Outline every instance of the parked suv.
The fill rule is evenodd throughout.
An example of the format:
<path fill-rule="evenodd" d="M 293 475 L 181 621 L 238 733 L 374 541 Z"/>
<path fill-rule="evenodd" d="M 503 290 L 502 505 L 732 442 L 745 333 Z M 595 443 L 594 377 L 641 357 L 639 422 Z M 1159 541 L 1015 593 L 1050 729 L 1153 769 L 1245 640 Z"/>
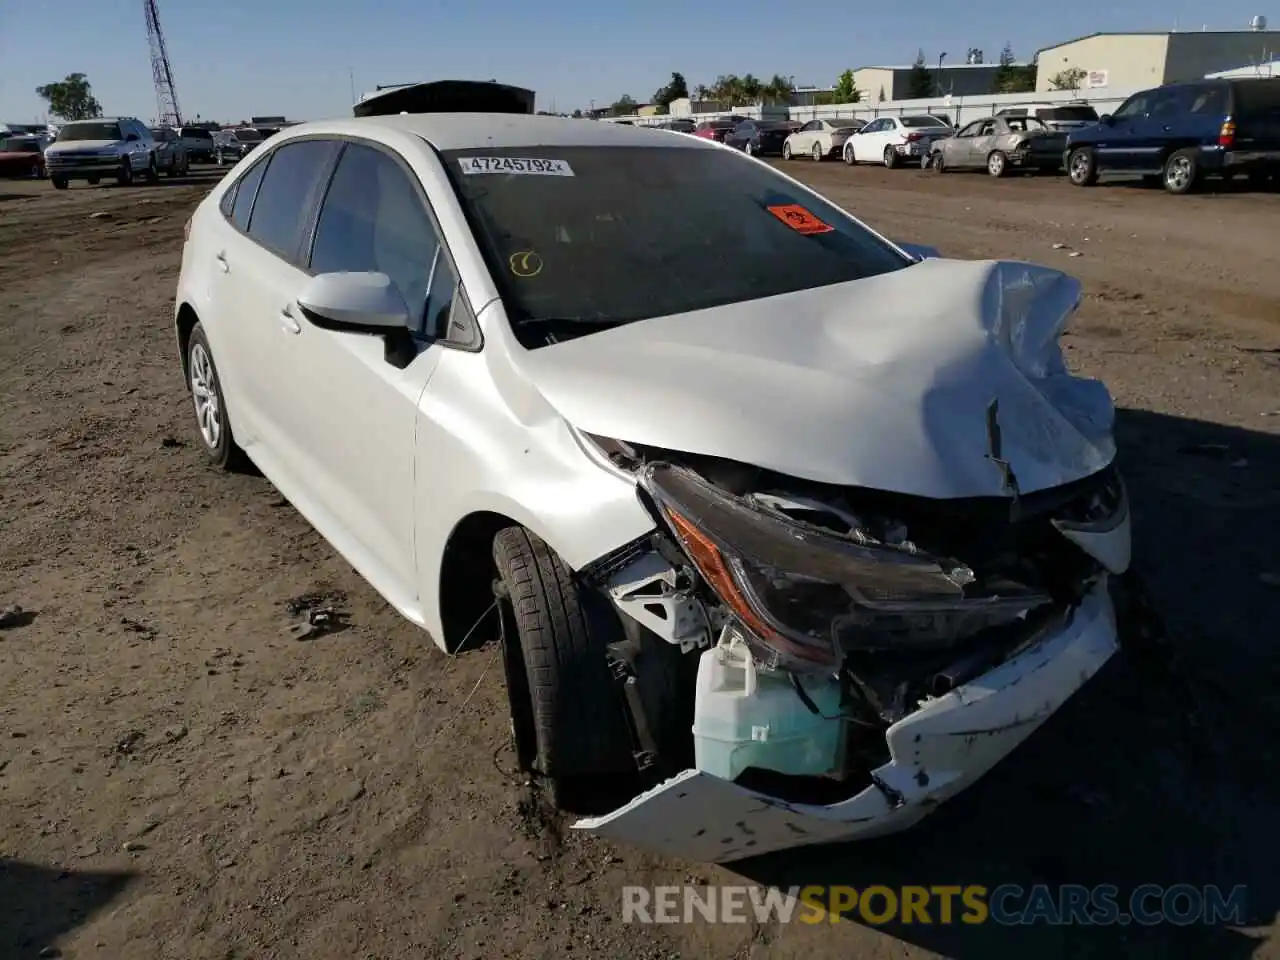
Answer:
<path fill-rule="evenodd" d="M 136 176 L 141 175 L 154 183 L 160 176 L 154 141 L 148 127 L 130 116 L 70 122 L 61 127 L 55 140 L 44 152 L 49 177 L 56 189 L 67 189 L 70 180 L 82 179 L 93 185 L 105 178 L 113 178 L 122 185 L 132 184 Z"/>
<path fill-rule="evenodd" d="M 176 129 L 165 127 L 152 127 L 151 133 L 156 146 L 157 167 L 171 177 L 185 176 L 189 168 L 189 159 L 181 136 Z"/>
<path fill-rule="evenodd" d="M 212 162 L 216 153 L 215 139 L 212 131 L 206 128 L 186 126 L 181 128 L 180 132 L 183 145 L 191 162 Z"/>
<path fill-rule="evenodd" d="M 1204 80 L 1163 86 L 1135 93 L 1111 115 L 1104 115 L 1097 124 L 1070 133 L 1064 158 L 1071 181 L 1078 186 L 1094 186 L 1100 174 L 1111 172 L 1141 174 L 1158 178 L 1169 192 L 1182 195 L 1193 190 L 1207 174 L 1229 178 L 1245 173 L 1255 185 L 1280 175 L 1280 82 L 1270 78 Z"/>

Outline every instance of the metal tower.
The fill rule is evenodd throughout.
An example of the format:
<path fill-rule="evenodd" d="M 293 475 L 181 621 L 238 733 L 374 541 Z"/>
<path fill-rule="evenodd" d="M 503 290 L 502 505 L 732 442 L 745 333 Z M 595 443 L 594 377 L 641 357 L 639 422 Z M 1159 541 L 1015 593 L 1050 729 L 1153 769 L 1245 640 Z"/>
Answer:
<path fill-rule="evenodd" d="M 153 77 L 159 113 L 157 119 L 157 124 L 177 127 L 182 125 L 182 121 L 171 67 L 158 15 L 156 0 L 143 0 Z"/>

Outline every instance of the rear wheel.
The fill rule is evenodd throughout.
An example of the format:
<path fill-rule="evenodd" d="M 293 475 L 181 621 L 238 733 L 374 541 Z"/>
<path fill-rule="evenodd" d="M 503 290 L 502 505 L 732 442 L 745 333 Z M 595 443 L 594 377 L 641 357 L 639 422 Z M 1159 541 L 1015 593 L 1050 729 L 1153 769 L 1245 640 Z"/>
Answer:
<path fill-rule="evenodd" d="M 29 172 L 30 177 L 34 179 L 42 179 L 44 176 L 44 167 L 38 162 L 32 164 L 32 166 Z"/>
<path fill-rule="evenodd" d="M 824 153 L 820 143 L 814 143 L 811 153 L 812 159 L 816 162 L 821 162 L 824 158 Z"/>
<path fill-rule="evenodd" d="M 997 178 L 1003 177 L 1007 171 L 1008 167 L 1008 158 L 1004 152 L 996 150 L 989 155 L 987 161 L 987 168 L 990 175 Z"/>
<path fill-rule="evenodd" d="M 191 333 L 187 348 L 187 380 L 195 411 L 198 431 L 206 453 L 217 468 L 230 472 L 239 471 L 247 466 L 247 457 L 236 443 L 228 416 L 220 379 L 202 324 L 197 323 Z"/>
<path fill-rule="evenodd" d="M 100 177 L 91 177 L 87 179 L 87 183 L 91 186 L 97 186 L 100 182 Z"/>
<path fill-rule="evenodd" d="M 751 142 L 752 141 L 747 141 L 744 146 L 744 152 L 749 156 L 754 156 L 755 150 Z"/>
<path fill-rule="evenodd" d="M 940 174 L 945 171 L 945 162 L 943 153 L 939 151 L 931 154 L 930 158 L 932 162 L 932 168 L 935 173 Z"/>
<path fill-rule="evenodd" d="M 1196 149 L 1181 149 L 1174 152 L 1166 159 L 1162 173 L 1164 188 L 1170 193 L 1180 195 L 1188 193 L 1195 189 L 1200 178 L 1197 154 Z"/>
<path fill-rule="evenodd" d="M 1068 175 L 1071 182 L 1078 186 L 1094 186 L 1097 182 L 1098 174 L 1095 154 L 1091 148 L 1081 147 L 1073 150 L 1068 157 Z"/>
<path fill-rule="evenodd" d="M 886 168 L 893 169 L 898 166 L 898 155 L 896 150 L 891 146 L 886 146 L 883 155 L 883 163 Z"/>
<path fill-rule="evenodd" d="M 154 153 L 149 155 L 148 166 L 145 176 L 147 181 L 153 184 L 158 182 L 160 178 L 158 164 L 156 157 Z"/>
<path fill-rule="evenodd" d="M 615 793 L 634 791 L 636 769 L 621 694 L 609 668 L 606 647 L 624 638 L 618 616 L 605 596 L 578 584 L 566 564 L 537 536 L 519 526 L 502 529 L 493 541 L 493 557 L 499 578 L 504 631 L 504 655 L 518 748 L 523 731 L 527 744 L 520 752 L 524 761 L 549 782 L 557 807 L 581 811 L 612 808 Z"/>

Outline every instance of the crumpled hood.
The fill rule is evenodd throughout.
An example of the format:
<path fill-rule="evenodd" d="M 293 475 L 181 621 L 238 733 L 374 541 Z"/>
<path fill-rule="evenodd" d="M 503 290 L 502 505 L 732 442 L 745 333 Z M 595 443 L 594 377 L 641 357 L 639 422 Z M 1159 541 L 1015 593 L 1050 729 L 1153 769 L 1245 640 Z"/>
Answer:
<path fill-rule="evenodd" d="M 749 302 L 638 322 L 519 354 L 512 362 L 570 424 L 588 433 L 679 451 L 728 458 L 808 480 L 939 498 L 1011 495 L 995 457 L 1007 461 L 1023 494 L 1071 482 L 1103 469 L 1114 457 L 1114 404 L 1102 383 L 1069 375 L 1057 340 L 1082 296 L 1079 281 L 1051 269 L 1015 262 L 932 260 L 881 276 Z"/>

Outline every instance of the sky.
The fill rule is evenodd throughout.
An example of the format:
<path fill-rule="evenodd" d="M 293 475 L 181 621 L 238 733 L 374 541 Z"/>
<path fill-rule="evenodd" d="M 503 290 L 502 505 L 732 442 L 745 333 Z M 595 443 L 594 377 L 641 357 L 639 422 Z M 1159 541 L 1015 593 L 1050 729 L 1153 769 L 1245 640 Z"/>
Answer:
<path fill-rule="evenodd" d="M 787 6 L 775 0 L 621 1 L 616 8 L 588 0 L 370 0 L 363 3 L 332 0 L 157 0 L 183 117 L 224 120 L 283 114 L 294 120 L 349 116 L 353 96 L 381 84 L 438 79 L 495 79 L 536 90 L 538 109 L 561 111 L 607 105 L 626 94 L 643 103 L 678 70 L 692 88 L 723 73 L 793 76 L 796 85 L 831 85 L 845 68 L 910 63 L 920 48 L 932 64 L 944 50 L 951 61 L 962 62 L 968 47 L 979 47 L 993 63 L 1005 42 L 1028 61 L 1036 49 L 1097 31 L 1245 29 L 1252 14 L 1271 13 L 1259 0 L 1221 0 L 1210 9 L 1202 0 L 1125 0 L 1094 6 L 1036 0 L 919 0 L 898 4 L 818 0 Z M 0 122 L 37 122 L 46 108 L 34 88 L 72 72 L 85 72 L 106 113 L 151 119 L 157 111 L 141 0 L 61 0 L 57 4 L 0 2 Z"/>

